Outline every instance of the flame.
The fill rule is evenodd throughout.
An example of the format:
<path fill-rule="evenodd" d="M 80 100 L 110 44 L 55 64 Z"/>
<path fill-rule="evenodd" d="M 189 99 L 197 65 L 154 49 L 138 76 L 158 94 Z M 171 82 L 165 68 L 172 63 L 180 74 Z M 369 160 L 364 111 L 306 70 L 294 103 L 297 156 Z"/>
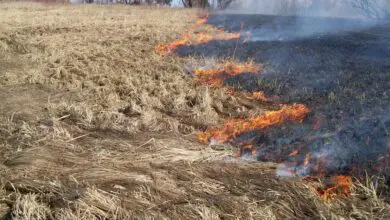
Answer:
<path fill-rule="evenodd" d="M 294 157 L 298 155 L 299 151 L 297 150 L 293 150 L 289 155 L 289 157 Z"/>
<path fill-rule="evenodd" d="M 265 96 L 264 92 L 260 91 L 257 92 L 252 92 L 254 93 L 247 95 L 249 96 L 245 96 L 249 99 L 253 99 L 254 100 L 267 102 L 271 100 Z"/>
<path fill-rule="evenodd" d="M 270 98 L 265 95 L 263 91 L 252 92 L 236 91 L 232 88 L 228 88 L 230 87 L 226 88 L 226 91 L 229 95 L 234 96 L 242 97 L 251 100 L 253 100 L 266 102 L 270 102 L 277 99 L 276 97 L 272 97 Z"/>
<path fill-rule="evenodd" d="M 237 152 L 236 157 L 249 156 L 255 157 L 257 154 L 257 150 L 254 148 L 252 144 L 247 144 L 242 146 L 239 152 Z"/>
<path fill-rule="evenodd" d="M 208 18 L 207 14 L 205 17 L 199 17 L 196 21 L 196 25 L 201 25 L 206 23 L 208 19 Z"/>
<path fill-rule="evenodd" d="M 242 36 L 238 33 L 227 33 L 219 31 L 214 35 L 208 34 L 207 34 L 203 32 L 183 35 L 181 38 L 174 41 L 168 44 L 163 44 L 157 45 L 155 49 L 158 54 L 162 56 L 167 55 L 171 53 L 176 49 L 179 47 L 187 45 L 196 45 L 203 44 L 209 42 L 213 40 L 227 40 L 238 39 Z"/>
<path fill-rule="evenodd" d="M 312 157 L 311 153 L 309 153 L 311 152 L 307 153 L 305 157 L 304 164 L 306 166 L 308 166 Z"/>
<path fill-rule="evenodd" d="M 247 119 L 234 119 L 228 120 L 222 127 L 210 128 L 204 132 L 200 132 L 196 135 L 198 140 L 203 143 L 207 143 L 211 140 L 221 144 L 226 142 L 245 132 L 266 128 L 274 125 L 278 125 L 288 121 L 302 122 L 309 111 L 305 105 L 299 104 L 295 104 L 291 106 L 284 105 L 279 111 L 270 111 L 258 116 L 252 116 Z M 325 163 L 323 156 L 318 157 L 310 152 L 305 155 L 303 163 L 305 169 L 309 168 L 316 173 L 316 176 L 306 177 L 302 180 L 319 183 L 314 188 L 318 195 L 325 200 L 337 198 L 339 196 L 347 196 L 351 193 L 352 179 L 350 176 L 340 175 L 334 176 L 327 180 L 326 184 L 321 184 L 318 178 L 324 178 L 323 168 Z M 162 56 L 168 55 L 181 46 L 203 44 L 215 40 L 223 41 L 223 40 L 242 39 L 244 43 L 251 40 L 252 37 L 250 32 L 246 32 L 242 37 L 240 33 L 226 33 L 223 28 L 216 29 L 213 34 L 196 31 L 197 27 L 206 24 L 208 19 L 208 14 L 197 19 L 195 23 L 191 26 L 189 32 L 173 42 L 166 44 L 157 45 L 155 49 L 158 54 Z M 222 86 L 225 79 L 245 72 L 250 73 L 258 73 L 262 70 L 263 66 L 258 64 L 250 63 L 236 63 L 230 61 L 217 64 L 212 68 L 200 68 L 195 70 L 194 74 L 199 82 L 218 87 Z M 251 100 L 255 100 L 267 102 L 276 99 L 266 97 L 262 91 L 251 92 L 236 91 L 227 89 L 230 95 L 241 96 Z M 242 144 L 241 150 L 236 156 L 250 155 L 254 157 L 257 155 L 257 151 L 252 144 Z M 298 163 L 295 161 L 290 164 L 285 163 L 280 172 L 285 173 L 289 176 L 294 176 L 298 174 L 294 168 Z M 318 130 L 321 126 L 321 118 L 317 118 L 312 125 L 313 130 Z M 300 153 L 298 149 L 290 152 L 289 157 L 295 157 Z M 390 140 L 388 146 L 390 149 Z M 314 161 L 316 163 L 313 167 Z"/>
<path fill-rule="evenodd" d="M 197 69 L 194 71 L 194 75 L 197 76 L 197 80 L 203 83 L 215 86 L 222 86 L 223 80 L 229 77 L 231 77 L 239 74 L 245 72 L 251 73 L 255 73 L 259 72 L 262 68 L 262 65 L 251 63 L 250 62 L 241 64 L 237 64 L 233 62 L 229 61 L 226 62 L 221 64 L 217 64 L 216 66 L 211 69 L 201 68 L 203 69 Z M 260 95 L 256 96 L 260 98 Z"/>
<path fill-rule="evenodd" d="M 256 156 L 257 154 L 257 152 L 254 148 L 252 151 L 252 156 Z"/>
<path fill-rule="evenodd" d="M 202 32 L 198 34 L 197 39 L 197 44 L 206 43 L 212 40 L 213 38 L 213 36 Z"/>
<path fill-rule="evenodd" d="M 218 30 L 215 40 L 228 40 L 239 39 L 241 38 L 241 34 L 239 33 L 227 33 L 219 31 Z"/>
<path fill-rule="evenodd" d="M 183 46 L 189 43 L 191 39 L 191 37 L 188 33 L 181 38 L 174 41 L 168 44 L 164 45 L 157 45 L 156 48 L 157 53 L 161 55 L 162 56 L 170 53 L 177 48 L 181 46 Z"/>
<path fill-rule="evenodd" d="M 257 129 L 263 129 L 273 125 L 281 124 L 287 121 L 291 121 L 302 122 L 309 110 L 305 105 L 299 104 L 295 104 L 291 106 L 283 106 L 280 110 L 276 111 L 271 111 L 267 112 L 263 115 L 253 117 L 249 119 L 233 119 L 225 123 L 222 128 L 212 128 L 204 132 L 197 133 L 197 138 L 200 142 L 204 143 L 208 143 L 211 138 L 215 139 L 219 143 L 224 143 L 242 133 L 250 131 Z"/>
<path fill-rule="evenodd" d="M 351 192 L 352 180 L 351 176 L 339 175 L 338 176 L 334 176 L 330 178 L 330 183 L 325 186 L 325 188 L 320 187 L 316 189 L 320 197 L 326 200 L 330 199 L 334 199 L 338 197 L 339 196 L 346 196 L 350 195 Z"/>
<path fill-rule="evenodd" d="M 190 45 L 197 45 L 209 42 L 213 40 L 224 40 L 241 39 L 241 33 L 227 33 L 222 30 L 217 29 L 214 35 L 203 33 L 205 32 L 195 33 L 196 28 L 206 23 L 208 19 L 208 15 L 203 16 L 198 18 L 193 26 L 189 29 L 190 34 L 185 34 L 180 38 L 168 44 L 160 44 L 155 47 L 156 52 L 161 56 L 167 55 L 171 53 L 176 49 L 181 46 Z"/>

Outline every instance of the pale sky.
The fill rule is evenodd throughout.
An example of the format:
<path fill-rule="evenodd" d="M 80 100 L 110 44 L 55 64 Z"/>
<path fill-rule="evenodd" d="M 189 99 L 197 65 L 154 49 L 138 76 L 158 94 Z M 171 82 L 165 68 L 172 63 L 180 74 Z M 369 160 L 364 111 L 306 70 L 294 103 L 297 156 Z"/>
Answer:
<path fill-rule="evenodd" d="M 177 6 L 175 7 L 179 6 L 182 6 L 182 4 L 181 0 L 173 0 L 172 2 L 172 6 Z"/>

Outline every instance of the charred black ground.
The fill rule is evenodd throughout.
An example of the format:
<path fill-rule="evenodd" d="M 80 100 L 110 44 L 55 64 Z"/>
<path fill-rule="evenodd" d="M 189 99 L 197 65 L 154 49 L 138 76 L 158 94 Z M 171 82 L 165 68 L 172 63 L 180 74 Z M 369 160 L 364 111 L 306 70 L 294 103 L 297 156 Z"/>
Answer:
<path fill-rule="evenodd" d="M 312 112 L 303 125 L 287 125 L 265 131 L 246 134 L 236 139 L 236 143 L 251 138 L 258 147 L 258 159 L 264 161 L 287 162 L 293 160 L 302 163 L 307 152 L 312 152 L 313 163 L 320 157 L 326 161 L 324 165 L 327 174 L 341 174 L 348 173 L 361 174 L 366 171 L 390 175 L 388 167 L 390 140 L 390 24 L 375 24 L 358 20 L 319 18 L 289 17 L 254 15 L 219 14 L 209 17 L 209 23 L 231 31 L 244 33 L 250 31 L 252 40 L 244 41 L 245 33 L 240 40 L 222 41 L 214 41 L 201 45 L 192 45 L 179 48 L 176 53 L 182 56 L 197 55 L 208 57 L 231 57 L 244 61 L 251 59 L 258 63 L 266 63 L 266 71 L 260 75 L 244 74 L 225 80 L 225 84 L 247 91 L 263 91 L 269 95 L 277 95 L 283 103 L 302 103 L 308 106 Z M 317 170 L 297 170 L 303 175 L 314 174 Z M 292 158 L 287 155 L 293 150 L 300 150 L 298 156 Z"/>

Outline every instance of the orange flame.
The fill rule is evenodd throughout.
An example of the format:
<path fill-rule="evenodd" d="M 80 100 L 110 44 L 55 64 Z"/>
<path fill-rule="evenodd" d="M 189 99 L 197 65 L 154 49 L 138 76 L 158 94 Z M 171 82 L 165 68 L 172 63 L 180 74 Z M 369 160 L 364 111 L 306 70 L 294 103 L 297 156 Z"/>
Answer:
<path fill-rule="evenodd" d="M 294 156 L 298 155 L 299 151 L 297 150 L 293 150 L 289 155 L 289 157 L 296 157 Z"/>
<path fill-rule="evenodd" d="M 227 33 L 218 31 L 216 36 L 214 40 L 228 40 L 239 39 L 241 38 L 241 34 L 239 33 Z"/>
<path fill-rule="evenodd" d="M 222 128 L 212 128 L 204 132 L 197 133 L 197 138 L 200 142 L 204 143 L 208 143 L 211 138 L 215 139 L 219 143 L 224 143 L 229 140 L 242 133 L 250 131 L 257 129 L 263 129 L 273 125 L 281 124 L 287 121 L 291 121 L 302 122 L 309 110 L 305 105 L 299 104 L 295 104 L 291 106 L 283 106 L 280 110 L 276 111 L 271 111 L 267 112 L 263 115 L 258 116 L 247 119 L 233 119 L 224 124 Z"/>
<path fill-rule="evenodd" d="M 312 157 L 311 153 L 309 153 L 311 152 L 307 153 L 305 157 L 304 164 L 305 166 L 309 165 L 310 161 Z"/>
<path fill-rule="evenodd" d="M 206 15 L 205 17 L 201 17 L 197 19 L 196 24 L 199 25 L 205 24 L 207 22 L 208 18 Z"/>
<path fill-rule="evenodd" d="M 209 42 L 213 40 L 226 40 L 239 39 L 241 35 L 238 33 L 227 33 L 218 31 L 215 35 L 207 34 L 202 32 L 194 34 L 186 34 L 181 37 L 181 38 L 174 41 L 168 44 L 157 45 L 155 49 L 158 54 L 162 56 L 167 55 L 171 53 L 176 49 L 179 47 L 187 45 L 196 45 L 203 44 Z"/>
<path fill-rule="evenodd" d="M 208 34 L 206 34 L 202 32 L 200 33 L 199 33 L 197 37 L 197 41 L 196 44 L 206 43 L 212 40 L 213 38 L 214 37 Z"/>
<path fill-rule="evenodd" d="M 188 33 L 181 38 L 174 41 L 168 44 L 164 45 L 157 45 L 156 48 L 156 52 L 162 56 L 170 53 L 177 48 L 181 46 L 183 46 L 187 44 L 191 41 L 191 37 Z"/>
<path fill-rule="evenodd" d="M 264 92 L 260 91 L 257 92 L 253 92 L 249 97 L 246 98 L 251 99 L 253 99 L 254 100 L 267 102 L 271 100 L 265 96 Z"/>
<path fill-rule="evenodd" d="M 213 69 L 195 69 L 194 74 L 198 77 L 198 81 L 199 81 L 206 84 L 217 86 L 221 86 L 224 79 L 228 77 L 234 76 L 244 72 L 255 73 L 259 72 L 262 68 L 262 65 L 260 65 L 252 63 L 247 62 L 249 63 L 237 64 L 229 61 L 221 64 L 217 64 Z M 257 94 L 257 97 L 260 98 L 261 94 Z"/>
<path fill-rule="evenodd" d="M 217 30 L 215 34 L 214 35 L 208 34 L 202 32 L 198 33 L 195 33 L 195 30 L 198 26 L 203 25 L 207 22 L 208 18 L 208 15 L 204 15 L 206 16 L 199 17 L 196 21 L 194 25 L 190 28 L 190 32 L 193 34 L 186 34 L 181 37 L 181 38 L 174 41 L 168 44 L 161 44 L 156 46 L 155 49 L 158 54 L 162 56 L 167 55 L 171 53 L 176 49 L 181 46 L 188 45 L 193 44 L 191 45 L 196 45 L 205 43 L 209 42 L 213 40 L 225 40 L 240 39 L 241 35 L 240 33 L 227 33 L 222 30 Z"/>
<path fill-rule="evenodd" d="M 351 191 L 352 182 L 352 178 L 349 176 L 342 175 L 338 175 L 331 178 L 330 182 L 326 187 L 325 185 L 325 189 L 319 188 L 317 188 L 317 191 L 321 198 L 325 199 L 325 200 L 337 198 L 339 196 L 346 196 L 350 195 Z"/>
<path fill-rule="evenodd" d="M 236 91 L 232 88 L 227 88 L 226 91 L 229 95 L 234 96 L 242 97 L 251 100 L 253 100 L 266 102 L 270 102 L 276 99 L 276 97 L 272 97 L 270 98 L 265 95 L 264 92 L 260 91 L 254 92 L 250 93 L 252 92 L 238 91 Z"/>

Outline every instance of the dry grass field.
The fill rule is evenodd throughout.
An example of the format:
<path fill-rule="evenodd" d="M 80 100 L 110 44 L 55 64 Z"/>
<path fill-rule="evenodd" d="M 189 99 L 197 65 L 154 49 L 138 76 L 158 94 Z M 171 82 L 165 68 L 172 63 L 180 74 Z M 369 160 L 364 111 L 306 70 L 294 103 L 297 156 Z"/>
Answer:
<path fill-rule="evenodd" d="M 9 219 L 386 219 L 390 218 L 390 205 L 377 194 L 379 182 L 355 183 L 350 197 L 327 201 L 318 197 L 311 187 L 296 179 L 284 179 L 275 177 L 275 164 L 242 161 L 234 157 L 235 149 L 213 149 L 196 141 L 194 132 L 207 126 L 216 124 L 222 121 L 223 116 L 246 110 L 242 106 L 247 100 L 230 96 L 221 89 L 207 87 L 193 80 L 186 69 L 189 63 L 204 62 L 201 57 L 160 56 L 154 51 L 157 44 L 169 42 L 181 36 L 195 20 L 198 12 L 194 10 L 133 7 L 114 5 L 45 5 L 29 3 L 0 3 L 0 218 Z M 251 108 L 262 112 L 265 108 L 258 104 L 247 103 Z M 212 31 L 212 27 L 206 27 L 206 31 Z"/>

